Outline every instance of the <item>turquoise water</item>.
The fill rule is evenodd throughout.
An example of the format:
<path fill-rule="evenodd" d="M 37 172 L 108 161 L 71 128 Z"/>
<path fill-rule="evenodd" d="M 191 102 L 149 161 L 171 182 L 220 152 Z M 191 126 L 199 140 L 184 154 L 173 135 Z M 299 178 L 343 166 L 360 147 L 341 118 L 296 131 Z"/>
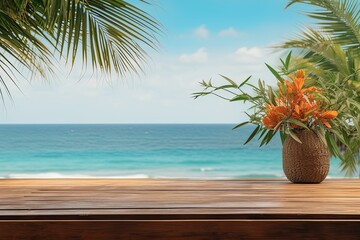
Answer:
<path fill-rule="evenodd" d="M 275 139 L 270 145 L 260 148 L 258 141 L 243 145 L 253 128 L 249 127 L 238 130 L 232 130 L 233 124 L 186 124 L 182 125 L 166 124 L 72 125 L 67 123 L 66 125 L 0 125 L 0 131 L 2 138 L 0 145 L 0 178 L 54 177 L 180 177 L 203 178 L 240 178 L 283 177 L 281 157 L 281 143 L 279 139 Z M 332 159 L 331 168 L 329 176 L 334 177 L 344 176 L 338 171 L 338 160 Z"/>

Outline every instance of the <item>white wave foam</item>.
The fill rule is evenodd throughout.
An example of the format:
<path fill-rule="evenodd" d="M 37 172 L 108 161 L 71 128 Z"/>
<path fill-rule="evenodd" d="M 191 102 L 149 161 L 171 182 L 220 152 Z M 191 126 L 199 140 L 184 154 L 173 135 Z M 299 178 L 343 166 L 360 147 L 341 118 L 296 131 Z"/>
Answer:
<path fill-rule="evenodd" d="M 202 167 L 204 168 L 200 168 L 201 173 L 202 172 L 211 171 L 217 170 L 215 168 L 207 167 Z"/>
<path fill-rule="evenodd" d="M 65 174 L 53 172 L 48 172 L 44 173 L 33 173 L 35 174 L 18 173 L 10 174 L 3 178 L 149 178 L 149 176 L 145 174 L 123 175 L 125 176 L 98 176 L 82 174 Z"/>

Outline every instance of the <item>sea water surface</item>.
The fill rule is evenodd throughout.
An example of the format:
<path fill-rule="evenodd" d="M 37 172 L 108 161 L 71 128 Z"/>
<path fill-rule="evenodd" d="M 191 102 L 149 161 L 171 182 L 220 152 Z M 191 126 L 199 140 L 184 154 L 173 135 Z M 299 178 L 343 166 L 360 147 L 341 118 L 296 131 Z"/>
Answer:
<path fill-rule="evenodd" d="M 255 141 L 243 145 L 253 128 L 247 127 L 237 130 L 232 130 L 233 124 L 80 124 L 46 125 L 38 124 L 36 125 L 0 125 L 0 132 L 2 139 L 0 146 L 0 178 L 85 177 L 124 177 L 143 178 L 147 177 L 158 178 L 168 177 L 173 178 L 277 178 L 284 177 L 281 158 L 281 141 L 276 137 L 269 145 L 259 148 L 259 142 Z M 339 160 L 332 159 L 329 177 L 342 177 L 343 175 L 339 170 Z"/>

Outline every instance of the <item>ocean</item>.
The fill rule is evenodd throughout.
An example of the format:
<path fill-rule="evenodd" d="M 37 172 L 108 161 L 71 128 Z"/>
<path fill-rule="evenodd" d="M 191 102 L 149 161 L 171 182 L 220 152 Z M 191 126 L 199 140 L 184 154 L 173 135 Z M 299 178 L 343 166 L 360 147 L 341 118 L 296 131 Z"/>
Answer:
<path fill-rule="evenodd" d="M 0 178 L 58 178 L 75 177 L 140 178 L 283 178 L 281 154 L 281 140 L 276 138 L 267 146 L 259 148 L 259 142 L 254 141 L 243 145 L 252 130 L 251 126 L 236 130 L 232 130 L 233 124 L 47 124 L 37 124 L 35 125 L 0 125 L 0 132 L 2 139 L 0 146 Z M 345 175 L 339 171 L 339 159 L 332 159 L 329 177 L 342 177 Z"/>

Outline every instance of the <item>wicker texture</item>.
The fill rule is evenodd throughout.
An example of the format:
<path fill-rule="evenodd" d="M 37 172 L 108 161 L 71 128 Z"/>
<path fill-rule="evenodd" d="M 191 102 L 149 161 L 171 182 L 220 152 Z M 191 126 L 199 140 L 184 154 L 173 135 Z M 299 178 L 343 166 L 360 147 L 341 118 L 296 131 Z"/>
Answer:
<path fill-rule="evenodd" d="M 319 183 L 323 181 L 326 177 L 328 173 L 330 165 L 330 154 L 328 148 L 318 136 L 317 134 L 312 131 L 308 130 L 303 130 L 296 134 L 301 141 L 302 145 L 289 136 L 285 141 L 283 145 L 283 150 L 282 154 L 283 160 L 283 169 L 286 176 L 291 182 L 296 183 Z"/>

